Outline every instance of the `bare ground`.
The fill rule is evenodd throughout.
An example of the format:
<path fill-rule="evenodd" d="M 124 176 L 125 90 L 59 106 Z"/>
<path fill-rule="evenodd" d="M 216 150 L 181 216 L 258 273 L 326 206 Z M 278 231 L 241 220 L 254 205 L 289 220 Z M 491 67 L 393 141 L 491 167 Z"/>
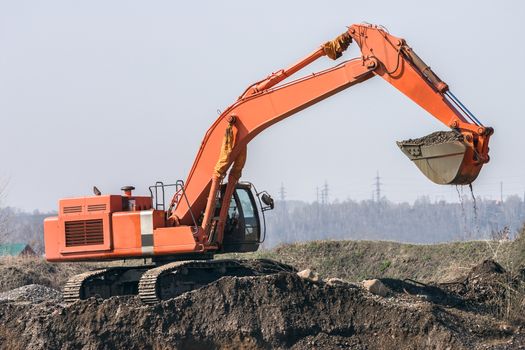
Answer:
<path fill-rule="evenodd" d="M 407 349 L 466 349 L 483 347 L 493 349 L 505 348 L 520 340 L 520 329 L 485 314 L 466 309 L 463 305 L 452 306 L 430 301 L 422 297 L 394 292 L 387 298 L 375 296 L 358 287 L 350 285 L 334 286 L 303 279 L 289 272 L 263 277 L 224 278 L 208 286 L 154 306 L 145 306 L 135 297 L 122 297 L 105 300 L 90 299 L 66 306 L 49 303 L 4 302 L 0 308 L 0 318 L 5 322 L 0 331 L 0 342 L 5 349 L 47 349 L 51 348 L 74 349 L 80 348 L 101 349 L 123 348 L 132 349 L 208 349 L 212 348 L 229 349 L 289 349 L 333 348 L 384 349 L 400 348 Z"/>
<path fill-rule="evenodd" d="M 4 292 L 24 285 L 37 284 L 58 289 L 60 289 L 70 276 L 86 271 L 91 265 L 82 263 L 74 264 L 57 264 L 47 263 L 44 259 L 37 257 L 0 257 L 0 292 Z"/>
<path fill-rule="evenodd" d="M 447 273 L 447 281 L 432 282 L 429 277 L 423 284 L 408 273 L 403 277 L 376 276 L 390 289 L 386 297 L 375 296 L 355 283 L 336 285 L 304 279 L 292 273 L 253 277 L 225 277 L 207 286 L 153 306 L 145 306 L 135 297 L 117 297 L 106 300 L 90 299 L 67 306 L 58 301 L 54 291 L 49 298 L 30 298 L 26 293 L 34 289 L 45 292 L 45 288 L 33 287 L 7 292 L 12 298 L 0 298 L 0 347 L 7 349 L 75 349 L 79 348 L 96 349 L 130 348 L 135 349 L 369 349 L 525 349 L 525 343 L 525 271 L 515 267 L 511 270 L 491 260 L 478 260 L 478 264 L 471 260 L 471 268 L 462 270 L 453 276 Z M 75 268 L 55 271 L 60 277 L 41 277 L 43 281 L 51 281 L 45 285 L 57 287 Z M 332 272 L 324 277 L 344 277 Z M 35 271 L 45 272 L 47 268 L 37 267 Z M 30 266 L 47 263 L 34 261 Z M 339 265 L 333 271 L 341 270 Z"/>

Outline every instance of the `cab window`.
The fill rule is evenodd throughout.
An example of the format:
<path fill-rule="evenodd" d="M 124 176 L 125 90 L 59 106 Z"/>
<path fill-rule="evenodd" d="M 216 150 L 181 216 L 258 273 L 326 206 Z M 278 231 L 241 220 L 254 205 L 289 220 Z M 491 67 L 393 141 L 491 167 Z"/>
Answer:
<path fill-rule="evenodd" d="M 259 226 L 257 214 L 254 210 L 254 204 L 249 193 L 248 193 L 246 189 L 237 189 L 236 191 L 238 199 L 242 208 L 242 212 L 244 217 L 245 231 L 245 237 L 246 241 L 259 241 Z"/>

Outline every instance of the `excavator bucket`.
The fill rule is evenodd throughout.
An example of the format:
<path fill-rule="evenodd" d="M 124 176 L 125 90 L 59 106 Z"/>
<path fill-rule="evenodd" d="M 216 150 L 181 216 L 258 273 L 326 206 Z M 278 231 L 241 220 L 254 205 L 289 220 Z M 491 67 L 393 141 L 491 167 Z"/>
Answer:
<path fill-rule="evenodd" d="M 421 138 L 402 141 L 396 143 L 400 148 L 428 179 L 438 184 L 449 184 L 464 185 L 472 183 L 477 177 L 482 166 L 480 162 L 475 161 L 474 149 L 464 142 L 462 133 L 452 131 L 448 132 L 438 131 Z"/>

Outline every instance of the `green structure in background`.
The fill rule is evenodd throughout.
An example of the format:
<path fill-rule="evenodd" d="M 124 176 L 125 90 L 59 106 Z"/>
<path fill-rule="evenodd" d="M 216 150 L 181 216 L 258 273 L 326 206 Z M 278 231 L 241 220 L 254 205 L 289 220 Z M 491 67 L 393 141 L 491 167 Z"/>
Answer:
<path fill-rule="evenodd" d="M 36 256 L 36 254 L 29 244 L 23 243 L 8 243 L 4 244 L 0 244 L 0 257 L 7 256 Z"/>

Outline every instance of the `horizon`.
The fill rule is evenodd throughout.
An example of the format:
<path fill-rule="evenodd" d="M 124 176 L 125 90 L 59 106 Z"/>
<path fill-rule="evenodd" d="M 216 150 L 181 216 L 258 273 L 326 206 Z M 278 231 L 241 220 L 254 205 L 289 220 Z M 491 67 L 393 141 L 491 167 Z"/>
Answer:
<path fill-rule="evenodd" d="M 382 196 L 379 202 L 386 202 L 396 205 L 405 204 L 414 206 L 423 201 L 433 204 L 438 204 L 442 203 L 449 204 L 461 204 L 473 202 L 470 190 L 468 190 L 458 193 L 455 200 L 450 200 L 441 196 L 432 196 L 424 193 L 413 200 L 398 201 L 390 199 L 387 194 Z M 317 203 L 324 205 L 340 204 L 347 202 L 363 203 L 364 202 L 378 202 L 375 197 L 365 198 L 352 198 L 352 197 L 328 199 L 324 204 L 321 199 L 317 200 L 313 200 L 290 198 L 281 199 L 279 196 L 270 193 L 276 202 L 300 203 L 306 205 L 311 205 Z M 41 215 L 45 214 L 56 215 L 58 208 L 49 210 L 43 210 L 39 208 L 30 209 L 17 207 L 9 204 L 4 201 L 0 200 L 0 209 L 9 209 L 15 211 L 16 213 Z M 525 204 L 525 193 L 520 194 L 516 193 L 507 194 L 503 195 L 503 200 L 500 198 L 494 198 L 487 196 L 478 195 L 474 192 L 476 201 L 501 203 L 513 199 L 517 199 Z"/>

